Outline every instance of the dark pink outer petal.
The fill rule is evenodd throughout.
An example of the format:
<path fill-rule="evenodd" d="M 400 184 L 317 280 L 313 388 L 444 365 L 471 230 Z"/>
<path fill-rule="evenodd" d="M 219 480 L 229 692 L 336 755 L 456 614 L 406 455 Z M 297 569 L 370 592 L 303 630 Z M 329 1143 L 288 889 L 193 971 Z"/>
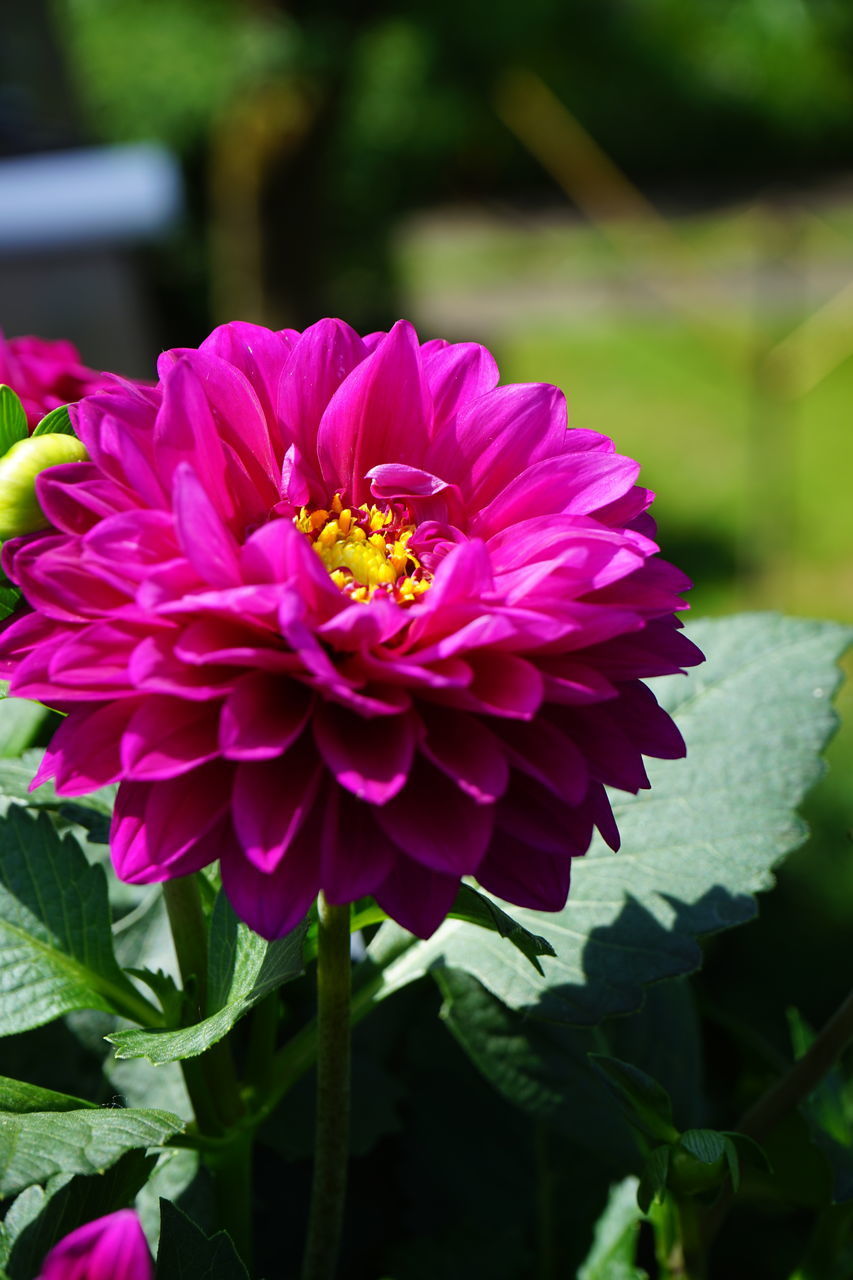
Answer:
<path fill-rule="evenodd" d="M 114 812 L 110 837 L 111 852 L 116 869 L 121 878 L 131 883 L 151 883 L 190 873 L 221 856 L 222 819 L 228 814 L 231 802 L 231 772 L 226 766 L 214 761 L 183 776 L 153 783 L 124 781 L 120 786 Z"/>
<path fill-rule="evenodd" d="M 387 876 L 374 891 L 375 899 L 387 914 L 417 936 L 427 938 L 438 928 L 452 906 L 459 889 L 459 877 L 455 874 L 444 874 L 429 870 L 408 858 L 401 857 L 396 860 Z"/>
<path fill-rule="evenodd" d="M 536 849 L 506 833 L 501 833 L 491 843 L 488 854 L 478 870 L 478 880 L 484 888 L 515 905 L 535 910 L 558 911 L 565 905 L 569 890 L 571 870 L 571 858 L 563 854 Z"/>
<path fill-rule="evenodd" d="M 246 859 L 236 839 L 225 845 L 221 859 L 221 868 L 223 887 L 237 914 L 256 932 L 269 939 L 285 936 L 302 921 L 321 888 L 321 866 L 313 828 L 309 826 L 304 833 L 297 833 L 284 857 L 268 873 Z"/>
<path fill-rule="evenodd" d="M 61 794 L 74 796 L 87 793 L 114 782 L 120 777 L 122 768 L 120 751 L 123 733 L 140 704 L 131 698 L 81 708 L 77 714 L 64 718 L 56 730 L 31 785 L 31 791 L 53 777 Z"/>
<path fill-rule="evenodd" d="M 122 1210 L 88 1223 L 65 1236 L 50 1252 L 45 1259 L 37 1280 L 153 1280 L 153 1267 L 146 1240 L 137 1216 L 130 1210 Z"/>
<path fill-rule="evenodd" d="M 405 786 L 411 767 L 418 735 L 418 722 L 413 714 L 405 714 L 368 720 L 343 707 L 328 703 L 318 707 L 313 718 L 313 728 L 315 743 L 327 767 L 339 784 L 358 798 L 375 805 L 384 805 Z"/>
<path fill-rule="evenodd" d="M 261 871 L 273 872 L 289 852 L 290 847 L 310 813 L 322 778 L 322 767 L 309 745 L 301 748 L 295 746 L 285 755 L 272 760 L 246 761 L 238 764 L 234 775 L 233 816 L 235 828 L 244 856 Z"/>
<path fill-rule="evenodd" d="M 446 875 L 474 874 L 488 846 L 493 824 L 492 807 L 477 803 L 458 788 L 440 771 L 422 759 L 413 768 L 410 782 L 406 789 L 376 811 L 376 823 L 402 851 L 422 865 Z"/>

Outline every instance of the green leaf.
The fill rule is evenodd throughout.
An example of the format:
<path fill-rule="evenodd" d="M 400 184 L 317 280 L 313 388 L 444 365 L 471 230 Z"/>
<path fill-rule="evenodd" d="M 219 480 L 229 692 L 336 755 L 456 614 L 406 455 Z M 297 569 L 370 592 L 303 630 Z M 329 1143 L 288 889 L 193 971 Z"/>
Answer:
<path fill-rule="evenodd" d="M 68 405 L 62 405 L 52 410 L 37 424 L 32 433 L 33 436 L 49 434 L 61 434 L 76 435 L 71 423 Z"/>
<path fill-rule="evenodd" d="M 662 1203 L 665 1197 L 670 1158 L 670 1146 L 662 1145 L 652 1151 L 645 1163 L 637 1190 L 637 1202 L 642 1213 L 648 1213 L 653 1202 Z"/>
<path fill-rule="evenodd" d="M 46 707 L 36 702 L 7 696 L 0 701 L 0 757 L 18 757 L 26 748 L 30 747 L 44 725 L 49 713 Z"/>
<path fill-rule="evenodd" d="M 89 865 L 76 842 L 70 836 L 60 837 L 45 814 L 33 815 L 14 805 L 0 821 L 0 1036 L 36 1027 L 71 1010 L 89 1008 L 116 1013 L 147 1022 L 157 1012 L 143 999 L 118 967 L 113 951 L 106 881 L 102 868 Z"/>
<path fill-rule="evenodd" d="M 146 1058 L 156 1065 L 185 1059 L 201 1054 L 223 1037 L 240 1018 L 269 993 L 303 972 L 303 944 L 306 927 L 304 923 L 284 938 L 273 942 L 267 942 L 238 921 L 224 894 L 220 893 L 214 907 L 209 948 L 211 963 L 208 984 L 209 1016 L 195 1025 L 174 1030 L 153 1031 L 131 1030 L 116 1032 L 106 1038 L 115 1046 L 118 1058 Z"/>
<path fill-rule="evenodd" d="M 644 985 L 697 969 L 701 958 L 697 937 L 744 922 L 755 915 L 754 893 L 772 886 L 772 868 L 805 838 L 806 828 L 793 810 L 824 769 L 818 755 L 837 723 L 829 701 L 839 679 L 837 659 L 853 638 L 850 627 L 757 613 L 695 624 L 690 632 L 709 660 L 690 674 L 650 682 L 661 703 L 672 713 L 688 744 L 687 760 L 647 762 L 652 788 L 635 797 L 614 793 L 613 802 L 623 839 L 622 852 L 614 854 L 598 839 L 573 868 L 573 885 L 566 908 L 552 915 L 519 909 L 512 913 L 523 927 L 548 934 L 559 954 L 542 958 L 543 978 L 515 950 L 489 943 L 467 923 L 447 920 L 428 941 L 406 944 L 405 932 L 392 923 L 382 926 L 368 951 L 368 959 L 385 970 L 378 1000 L 435 968 L 466 969 L 508 1006 L 545 1018 L 586 1026 L 640 1007 Z"/>
<path fill-rule="evenodd" d="M 179 1117 L 168 1112 L 146 1109 L 96 1108 L 76 1111 L 52 1112 L 9 1113 L 0 1115 L 0 1198 L 15 1193 L 58 1174 L 98 1174 L 113 1164 L 128 1151 L 160 1147 L 185 1127 Z"/>
<path fill-rule="evenodd" d="M 14 612 L 21 600 L 21 591 L 7 582 L 0 582 L 0 620 L 7 618 Z M 4 694 L 0 693 L 0 697 L 5 696 Z"/>
<path fill-rule="evenodd" d="M 436 975 L 444 1000 L 440 1016 L 481 1073 L 509 1101 L 563 1135 L 595 1157 L 611 1176 L 623 1173 L 626 1167 L 640 1166 L 636 1136 L 593 1073 L 588 1060 L 594 1033 L 536 1019 L 528 1019 L 506 1007 L 469 975 L 460 970 L 441 970 Z"/>
<path fill-rule="evenodd" d="M 96 1105 L 75 1097 L 5 1077 L 0 1077 L 0 1112 L 23 1114 L 35 1111 L 61 1111 L 76 1110 L 92 1107 L 96 1109 Z"/>
<path fill-rule="evenodd" d="M 592 1067 L 607 1086 L 621 1106 L 628 1120 L 655 1142 L 672 1142 L 678 1138 L 678 1132 L 673 1123 L 671 1100 L 666 1090 L 648 1074 L 632 1064 L 606 1055 L 595 1053 L 589 1055 Z"/>
<path fill-rule="evenodd" d="M 853 1201 L 853 1101 L 842 1071 L 837 1063 L 821 1079 L 809 1097 L 799 1105 L 806 1120 L 813 1143 L 823 1155 L 830 1172 L 832 1183 L 832 1199 L 834 1203 L 848 1203 Z M 790 1034 L 795 1057 L 800 1058 L 807 1052 L 814 1040 L 814 1033 L 797 1010 L 792 1008 L 787 1011 Z"/>
<path fill-rule="evenodd" d="M 0 1259 L 6 1267 L 10 1280 L 29 1280 L 38 1273 L 45 1255 L 63 1237 L 81 1225 L 127 1206 L 152 1172 L 157 1159 L 136 1149 L 123 1156 L 104 1173 L 72 1177 L 60 1175 L 50 1179 L 45 1188 L 35 1185 L 22 1192 L 10 1206 L 0 1230 Z"/>
<path fill-rule="evenodd" d="M 544 973 L 538 957 L 556 955 L 553 946 L 543 937 L 532 933 L 521 925 L 498 905 L 496 901 L 466 884 L 462 884 L 449 914 L 451 918 L 461 920 L 496 933 L 501 937 L 510 941 L 531 964 L 539 974 Z"/>
<path fill-rule="evenodd" d="M 175 1205 L 161 1198 L 161 1231 L 156 1274 L 158 1280 L 223 1280 L 249 1280 L 248 1273 L 227 1233 L 222 1229 L 209 1238 Z"/>
<path fill-rule="evenodd" d="M 672 1097 L 676 1118 L 684 1127 L 702 1118 L 698 1061 L 698 1033 L 686 983 L 672 982 L 650 987 L 644 1008 L 632 1017 L 613 1020 L 596 1029 L 578 1028 L 527 1017 L 506 1007 L 470 976 L 458 970 L 439 970 L 436 975 L 444 1000 L 440 1016 L 478 1069 L 506 1099 L 560 1133 L 597 1160 L 613 1176 L 639 1164 L 638 1136 L 592 1070 L 588 1054 L 607 1048 L 612 1055 L 630 1059 L 661 1081 Z"/>
<path fill-rule="evenodd" d="M 0 456 L 4 455 L 13 444 L 29 435 L 26 413 L 20 399 L 9 386 L 2 384 L 0 388 Z"/>
<path fill-rule="evenodd" d="M 639 1216 L 637 1206 L 638 1179 L 630 1177 L 612 1187 L 605 1210 L 596 1224 L 592 1248 L 577 1274 L 577 1280 L 647 1280 L 647 1273 L 634 1265 L 638 1239 Z"/>

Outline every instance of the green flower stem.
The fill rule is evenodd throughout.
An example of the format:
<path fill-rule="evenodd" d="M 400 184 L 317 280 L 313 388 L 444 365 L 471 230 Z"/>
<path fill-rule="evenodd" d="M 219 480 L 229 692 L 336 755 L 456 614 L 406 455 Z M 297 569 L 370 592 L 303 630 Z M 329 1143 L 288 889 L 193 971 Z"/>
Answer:
<path fill-rule="evenodd" d="M 350 957 L 350 905 L 330 905 L 321 894 L 318 900 L 319 925 L 317 971 L 317 1106 L 313 1178 L 307 1240 L 301 1280 L 334 1280 L 344 1214 L 349 1146 L 351 962 Z"/>
<path fill-rule="evenodd" d="M 779 1121 L 810 1095 L 830 1070 L 853 1038 L 853 992 L 852 990 L 818 1034 L 805 1054 L 794 1062 L 739 1120 L 735 1128 L 760 1143 Z M 734 1197 L 732 1186 L 728 1184 L 705 1214 L 701 1226 L 701 1234 L 706 1246 L 715 1238 L 730 1210 Z"/>
<path fill-rule="evenodd" d="M 241 1255 L 248 1266 L 251 1241 L 251 1174 L 252 1132 L 239 1127 L 244 1110 L 229 1044 L 224 1039 L 201 1055 L 181 1062 L 184 1078 L 200 1130 L 204 1136 L 218 1137 L 224 1134 L 229 1138 L 207 1159 L 213 1177 L 219 1219 L 228 1231 Z M 163 892 L 182 981 L 189 1000 L 188 1014 L 193 1021 L 201 1020 L 207 1013 L 207 984 L 208 968 L 207 927 L 196 876 L 190 876 L 164 882 Z"/>
<path fill-rule="evenodd" d="M 165 881 L 163 885 L 163 893 L 182 981 L 185 991 L 192 992 L 193 1019 L 199 1021 L 206 1015 L 207 989 L 207 928 L 202 908 L 199 890 L 194 875 Z"/>

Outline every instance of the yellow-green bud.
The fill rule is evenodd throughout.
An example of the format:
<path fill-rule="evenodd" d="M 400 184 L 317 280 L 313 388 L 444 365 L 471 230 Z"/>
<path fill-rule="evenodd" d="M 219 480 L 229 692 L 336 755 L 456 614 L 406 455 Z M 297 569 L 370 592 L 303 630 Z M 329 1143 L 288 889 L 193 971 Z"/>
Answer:
<path fill-rule="evenodd" d="M 0 538 L 4 539 L 40 530 L 49 526 L 36 498 L 35 485 L 36 476 L 45 469 L 59 464 L 86 460 L 88 455 L 84 445 L 74 435 L 49 433 L 38 436 L 31 436 L 14 443 L 0 460 Z"/>

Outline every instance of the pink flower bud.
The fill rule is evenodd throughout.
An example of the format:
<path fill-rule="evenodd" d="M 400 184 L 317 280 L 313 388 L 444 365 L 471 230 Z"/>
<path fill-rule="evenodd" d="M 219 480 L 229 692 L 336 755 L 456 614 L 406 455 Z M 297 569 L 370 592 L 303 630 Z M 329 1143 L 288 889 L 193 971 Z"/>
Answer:
<path fill-rule="evenodd" d="M 37 1280 L 153 1280 L 153 1267 L 146 1241 L 136 1214 L 130 1210 L 122 1210 L 88 1223 L 67 1235 L 47 1254 Z"/>

